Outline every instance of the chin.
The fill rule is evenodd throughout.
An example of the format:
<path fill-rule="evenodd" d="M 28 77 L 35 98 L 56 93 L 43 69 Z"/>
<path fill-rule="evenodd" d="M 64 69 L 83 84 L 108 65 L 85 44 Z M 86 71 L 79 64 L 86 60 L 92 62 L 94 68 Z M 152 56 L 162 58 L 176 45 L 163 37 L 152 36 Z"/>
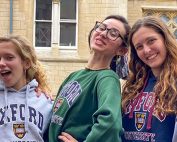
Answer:
<path fill-rule="evenodd" d="M 3 82 L 6 87 L 12 87 L 13 85 L 9 83 L 5 83 Z"/>

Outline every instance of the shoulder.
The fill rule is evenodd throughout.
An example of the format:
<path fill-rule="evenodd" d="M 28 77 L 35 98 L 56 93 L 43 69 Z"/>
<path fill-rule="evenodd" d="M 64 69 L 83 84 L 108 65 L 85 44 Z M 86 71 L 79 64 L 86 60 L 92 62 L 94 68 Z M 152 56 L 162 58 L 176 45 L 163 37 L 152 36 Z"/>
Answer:
<path fill-rule="evenodd" d="M 51 106 L 53 105 L 53 101 L 49 98 L 46 98 L 45 94 L 41 92 L 40 96 L 38 98 L 37 95 L 37 91 L 36 93 L 35 88 L 31 88 L 29 91 L 28 96 L 28 101 L 33 104 L 37 103 L 36 104 L 36 105 L 41 106 L 45 106 L 50 105 L 48 106 L 52 105 Z"/>
<path fill-rule="evenodd" d="M 86 70 L 84 69 L 80 69 L 82 70 L 78 70 L 73 72 L 68 76 L 72 76 L 77 74 L 81 74 Z"/>
<path fill-rule="evenodd" d="M 69 74 L 69 76 L 65 79 L 72 78 L 74 76 L 81 74 L 83 74 L 81 73 L 85 70 L 84 69 L 80 69 L 82 70 L 75 71 Z"/>
<path fill-rule="evenodd" d="M 49 98 L 51 97 L 47 98 L 46 97 L 44 93 L 41 93 L 41 96 L 38 98 L 42 101 L 45 101 L 46 103 L 53 104 L 53 101 Z"/>
<path fill-rule="evenodd" d="M 99 72 L 98 77 L 103 78 L 107 77 L 111 77 L 119 80 L 119 78 L 117 74 L 112 70 L 103 70 Z"/>
<path fill-rule="evenodd" d="M 52 109 L 54 101 L 50 101 L 52 100 L 50 98 L 46 98 L 46 97 L 42 92 L 40 97 L 34 96 L 33 95 L 33 99 L 30 99 L 32 100 L 28 102 L 31 102 L 31 106 L 32 104 L 35 105 L 36 108 L 40 108 L 42 112 L 43 111 L 46 112 L 50 112 Z"/>

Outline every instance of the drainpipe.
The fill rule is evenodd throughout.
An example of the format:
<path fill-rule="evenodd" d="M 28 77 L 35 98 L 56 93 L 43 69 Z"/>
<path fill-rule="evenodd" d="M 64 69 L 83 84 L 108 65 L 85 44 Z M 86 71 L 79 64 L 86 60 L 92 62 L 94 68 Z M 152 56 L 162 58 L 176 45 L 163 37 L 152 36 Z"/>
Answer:
<path fill-rule="evenodd" d="M 11 0 L 10 3 L 10 34 L 12 34 L 12 28 L 13 16 L 13 0 Z"/>

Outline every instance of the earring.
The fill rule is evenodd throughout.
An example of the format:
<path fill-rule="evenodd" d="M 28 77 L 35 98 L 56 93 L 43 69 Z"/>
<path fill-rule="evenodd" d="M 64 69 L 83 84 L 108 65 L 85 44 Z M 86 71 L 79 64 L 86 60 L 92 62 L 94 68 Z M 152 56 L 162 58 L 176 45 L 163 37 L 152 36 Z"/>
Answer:
<path fill-rule="evenodd" d="M 91 54 L 93 54 L 93 50 L 91 48 L 90 53 Z"/>

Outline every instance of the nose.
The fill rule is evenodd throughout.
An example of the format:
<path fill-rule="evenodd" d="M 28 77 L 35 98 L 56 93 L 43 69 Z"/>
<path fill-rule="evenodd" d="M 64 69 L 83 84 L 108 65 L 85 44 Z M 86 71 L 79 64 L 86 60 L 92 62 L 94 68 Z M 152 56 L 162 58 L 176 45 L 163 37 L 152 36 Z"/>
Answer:
<path fill-rule="evenodd" d="M 145 45 L 144 46 L 144 52 L 145 54 L 149 54 L 151 50 L 151 48 L 149 46 Z"/>
<path fill-rule="evenodd" d="M 101 36 L 105 38 L 107 38 L 107 32 L 109 31 L 106 30 L 102 32 L 101 31 L 100 36 Z"/>
<path fill-rule="evenodd" d="M 2 59 L 0 59 L 0 67 L 5 67 L 6 65 L 5 61 Z"/>

